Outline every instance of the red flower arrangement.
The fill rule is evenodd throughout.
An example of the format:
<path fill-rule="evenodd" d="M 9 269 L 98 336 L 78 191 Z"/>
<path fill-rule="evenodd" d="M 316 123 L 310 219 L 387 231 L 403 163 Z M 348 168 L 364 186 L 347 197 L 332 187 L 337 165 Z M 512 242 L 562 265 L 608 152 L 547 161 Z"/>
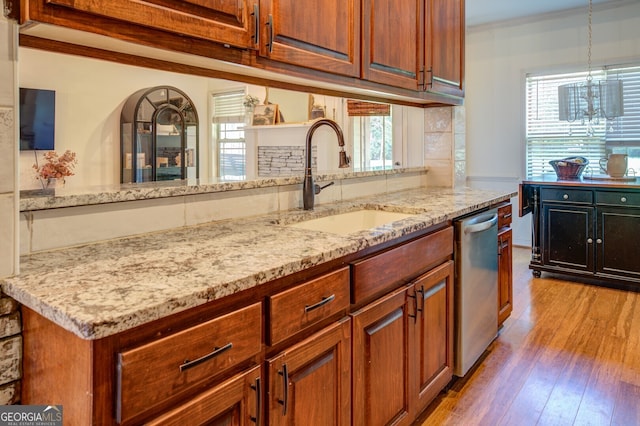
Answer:
<path fill-rule="evenodd" d="M 63 178 L 67 176 L 74 176 L 73 169 L 77 163 L 76 155 L 77 154 L 67 149 L 60 157 L 55 151 L 46 152 L 43 157 L 46 162 L 40 167 L 36 162 L 33 166 L 37 173 L 37 178 L 45 180 L 52 178 Z"/>

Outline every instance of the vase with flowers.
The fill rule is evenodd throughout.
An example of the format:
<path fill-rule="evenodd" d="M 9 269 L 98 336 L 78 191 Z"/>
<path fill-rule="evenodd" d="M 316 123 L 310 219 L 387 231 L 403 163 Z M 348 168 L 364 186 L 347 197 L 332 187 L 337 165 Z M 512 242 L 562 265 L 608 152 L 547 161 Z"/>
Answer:
<path fill-rule="evenodd" d="M 252 123 L 254 109 L 257 104 L 259 104 L 259 99 L 251 94 L 247 94 L 244 99 L 243 104 L 245 108 L 245 112 L 244 116 L 245 122 L 245 126 L 250 126 Z"/>
<path fill-rule="evenodd" d="M 65 177 L 74 175 L 73 170 L 77 163 L 76 155 L 77 154 L 67 149 L 62 155 L 58 155 L 58 153 L 54 151 L 49 151 L 44 154 L 43 158 L 45 162 L 41 166 L 36 162 L 33 166 L 37 174 L 36 177 L 41 181 L 43 188 L 50 188 L 55 186 L 57 182 L 65 183 Z"/>

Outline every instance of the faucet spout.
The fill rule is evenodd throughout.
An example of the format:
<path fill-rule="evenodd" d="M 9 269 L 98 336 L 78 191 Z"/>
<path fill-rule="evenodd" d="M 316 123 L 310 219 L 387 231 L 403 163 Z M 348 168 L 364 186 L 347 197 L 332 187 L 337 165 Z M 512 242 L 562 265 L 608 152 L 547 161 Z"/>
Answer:
<path fill-rule="evenodd" d="M 318 128 L 324 125 L 331 127 L 335 132 L 337 136 L 340 148 L 340 162 L 339 167 L 344 168 L 349 167 L 350 160 L 344 149 L 345 142 L 343 133 L 340 127 L 335 121 L 328 119 L 319 119 L 312 124 L 309 129 L 306 136 L 305 175 L 303 185 L 303 204 L 304 210 L 313 210 L 316 191 L 313 180 L 312 171 L 312 141 L 313 135 Z"/>

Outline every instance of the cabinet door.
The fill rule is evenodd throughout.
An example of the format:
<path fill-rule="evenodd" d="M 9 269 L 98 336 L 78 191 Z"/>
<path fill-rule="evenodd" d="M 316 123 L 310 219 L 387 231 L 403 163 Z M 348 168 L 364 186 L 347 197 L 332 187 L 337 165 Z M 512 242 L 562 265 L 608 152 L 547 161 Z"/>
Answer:
<path fill-rule="evenodd" d="M 541 224 L 542 230 L 541 234 L 543 251 L 543 265 L 552 266 L 582 271 L 594 271 L 594 246 L 593 242 L 594 216 L 594 207 L 571 206 L 551 203 L 543 203 L 542 210 L 543 215 Z"/>
<path fill-rule="evenodd" d="M 425 24 L 425 58 L 427 74 L 427 91 L 442 93 L 457 96 L 463 96 L 464 66 L 464 43 L 465 31 L 464 0 L 427 0 L 427 6 Z"/>
<path fill-rule="evenodd" d="M 311 421 L 315 425 L 349 425 L 351 414 L 350 407 L 351 389 L 350 372 L 351 362 L 350 319 L 346 318 L 330 326 L 268 360 L 269 382 L 269 418 L 268 425 L 306 425 Z"/>
<path fill-rule="evenodd" d="M 272 60 L 342 75 L 358 77 L 360 73 L 360 0 L 326 0 L 321 3 L 310 0 L 260 0 L 260 9 L 262 29 L 259 54 Z"/>
<path fill-rule="evenodd" d="M 408 343 L 409 337 L 406 310 L 407 287 L 403 287 L 352 314 L 353 322 L 353 425 L 371 425 L 410 424 L 409 408 L 408 367 Z"/>
<path fill-rule="evenodd" d="M 234 426 L 257 425 L 262 425 L 261 419 L 262 415 L 261 411 L 262 385 L 260 374 L 260 367 L 257 366 L 230 379 L 206 391 L 184 404 L 145 424 L 147 425 L 180 426 L 189 424 L 196 425 L 209 424 Z"/>
<path fill-rule="evenodd" d="M 363 0 L 363 77 L 371 81 L 414 90 L 418 90 L 420 72 L 423 68 L 422 60 L 423 40 L 424 0 Z"/>
<path fill-rule="evenodd" d="M 412 418 L 417 416 L 437 395 L 451 380 L 453 373 L 453 291 L 454 265 L 453 261 L 448 261 L 418 278 L 410 290 L 410 299 L 414 304 L 414 309 L 409 308 L 410 313 L 409 324 L 412 331 L 410 342 L 409 359 L 409 367 L 412 393 L 411 400 L 415 405 Z"/>
<path fill-rule="evenodd" d="M 509 227 L 500 231 L 498 235 L 498 323 L 499 327 L 510 315 L 512 310 L 513 291 L 512 276 L 512 231 Z"/>
<path fill-rule="evenodd" d="M 140 25 L 168 31 L 244 48 L 255 48 L 254 34 L 255 28 L 253 13 L 257 0 L 224 0 L 220 1 L 200 0 L 183 0 L 179 1 L 161 0 L 146 1 L 132 0 L 116 0 L 106 1 L 84 0 L 45 0 L 50 4 L 64 6 L 77 10 L 120 20 Z"/>
<path fill-rule="evenodd" d="M 620 275 L 636 278 L 640 278 L 640 262 L 638 262 L 638 253 L 640 253 L 640 217 L 640 209 L 634 208 L 598 207 L 596 248 L 597 252 L 597 259 L 596 272 L 601 273 Z"/>

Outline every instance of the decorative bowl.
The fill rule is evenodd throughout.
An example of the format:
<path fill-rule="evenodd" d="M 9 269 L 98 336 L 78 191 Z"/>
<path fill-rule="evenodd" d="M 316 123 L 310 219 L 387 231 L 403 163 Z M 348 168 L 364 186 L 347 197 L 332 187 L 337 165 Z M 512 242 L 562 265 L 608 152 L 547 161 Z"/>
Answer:
<path fill-rule="evenodd" d="M 558 179 L 570 180 L 571 179 L 579 179 L 584 170 L 589 163 L 588 158 L 577 156 L 561 159 L 549 161 L 549 163 L 553 168 L 557 175 Z"/>

